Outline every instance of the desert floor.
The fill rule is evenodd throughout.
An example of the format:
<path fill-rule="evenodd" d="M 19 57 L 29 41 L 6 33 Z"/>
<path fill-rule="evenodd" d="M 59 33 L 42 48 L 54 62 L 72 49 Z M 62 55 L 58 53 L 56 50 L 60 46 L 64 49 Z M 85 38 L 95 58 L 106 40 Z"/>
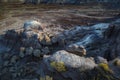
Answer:
<path fill-rule="evenodd" d="M 36 20 L 42 23 L 43 26 L 53 30 L 56 32 L 57 31 L 62 31 L 66 29 L 70 29 L 71 27 L 80 26 L 92 25 L 97 23 L 104 22 L 110 22 L 120 17 L 120 10 L 118 9 L 113 9 L 103 8 L 103 6 L 99 5 L 65 5 L 58 5 L 42 4 L 38 5 L 26 4 L 20 4 L 12 3 L 10 4 L 0 4 L 0 34 L 7 30 L 12 29 L 20 29 L 22 28 L 25 21 L 32 20 Z"/>

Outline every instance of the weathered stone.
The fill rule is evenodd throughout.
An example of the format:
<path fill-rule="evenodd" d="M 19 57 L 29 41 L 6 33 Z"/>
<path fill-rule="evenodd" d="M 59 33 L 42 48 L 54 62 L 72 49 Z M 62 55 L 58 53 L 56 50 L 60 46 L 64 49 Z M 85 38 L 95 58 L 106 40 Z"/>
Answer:
<path fill-rule="evenodd" d="M 17 77 L 17 73 L 13 73 L 12 75 L 15 79 Z"/>
<path fill-rule="evenodd" d="M 57 43 L 57 37 L 52 37 L 51 40 L 52 43 Z"/>
<path fill-rule="evenodd" d="M 74 54 L 78 54 L 76 55 L 82 56 L 86 55 L 86 50 L 82 45 L 72 44 L 73 45 L 69 45 L 66 49 L 67 51 L 73 53 Z"/>
<path fill-rule="evenodd" d="M 19 56 L 22 58 L 25 56 L 25 47 L 21 47 L 20 50 Z"/>
<path fill-rule="evenodd" d="M 58 45 L 62 47 L 64 47 L 66 43 L 65 41 L 66 37 L 62 34 L 59 35 L 57 41 L 58 39 Z"/>
<path fill-rule="evenodd" d="M 50 51 L 48 47 L 46 47 L 42 49 L 43 54 L 47 54 L 51 52 Z"/>
<path fill-rule="evenodd" d="M 8 66 L 9 65 L 9 61 L 4 61 L 3 66 Z"/>
<path fill-rule="evenodd" d="M 73 68 L 77 68 L 84 67 L 86 69 L 93 69 L 96 65 L 94 61 L 92 59 L 88 58 L 81 57 L 71 53 L 69 53 L 63 50 L 62 50 L 60 51 L 59 51 L 55 53 L 49 57 L 47 58 L 51 61 L 60 62 L 64 62 L 65 66 L 67 66 L 69 69 L 69 67 Z"/>
<path fill-rule="evenodd" d="M 46 45 L 51 45 L 51 43 L 52 45 L 51 40 L 48 35 L 44 34 L 44 38 L 42 39 L 41 44 Z"/>
<path fill-rule="evenodd" d="M 4 53 L 3 59 L 9 59 L 10 57 L 11 56 L 7 53 Z"/>
<path fill-rule="evenodd" d="M 18 61 L 18 56 L 13 56 L 10 61 L 12 63 L 16 63 L 17 59 Z"/>
<path fill-rule="evenodd" d="M 41 31 L 38 35 L 38 38 L 40 42 L 44 39 L 44 33 L 42 32 L 41 34 Z"/>
<path fill-rule="evenodd" d="M 20 50 L 20 52 L 25 52 L 25 47 L 21 47 Z"/>
<path fill-rule="evenodd" d="M 15 72 L 16 71 L 15 67 L 10 67 L 9 70 L 11 72 Z"/>
<path fill-rule="evenodd" d="M 33 48 L 31 47 L 27 48 L 26 49 L 26 55 L 32 55 L 33 52 Z"/>
<path fill-rule="evenodd" d="M 35 47 L 37 49 L 41 49 L 42 47 L 43 46 L 39 43 L 37 43 Z"/>
<path fill-rule="evenodd" d="M 19 38 L 18 33 L 14 30 L 8 30 L 5 35 L 5 39 L 10 40 L 17 40 L 15 39 Z"/>
<path fill-rule="evenodd" d="M 116 57 L 120 56 L 120 52 L 119 54 L 120 50 L 119 47 L 120 49 L 120 26 L 119 28 L 120 24 L 120 23 L 118 24 L 119 23 L 115 24 L 111 24 L 108 29 L 104 32 L 104 36 L 107 42 L 108 43 L 105 43 L 109 45 L 105 46 L 107 49 L 104 55 L 104 57 L 108 59 L 109 60 L 115 59 Z M 112 45 L 112 46 L 111 47 L 111 45 Z"/>
<path fill-rule="evenodd" d="M 97 59 L 97 63 L 100 64 L 98 63 L 103 63 L 108 64 L 108 61 L 102 57 L 98 56 Z"/>
<path fill-rule="evenodd" d="M 36 57 L 40 57 L 42 55 L 40 50 L 37 49 L 33 51 L 33 55 Z"/>
<path fill-rule="evenodd" d="M 25 55 L 25 53 L 21 52 L 20 51 L 19 55 L 22 59 Z"/>
<path fill-rule="evenodd" d="M 1 69 L 3 70 L 1 71 L 3 74 L 8 72 L 10 70 L 7 68 L 3 68 L 5 69 Z"/>
<path fill-rule="evenodd" d="M 116 66 L 120 67 L 120 59 L 119 58 L 115 58 L 117 59 L 113 60 L 113 64 Z"/>
<path fill-rule="evenodd" d="M 24 28 L 23 26 L 24 30 L 28 30 L 26 31 L 34 29 L 37 30 L 43 30 L 41 23 L 37 21 L 28 21 L 24 23 Z"/>
<path fill-rule="evenodd" d="M 23 38 L 37 38 L 38 36 L 38 32 L 32 31 L 24 31 L 22 34 Z"/>

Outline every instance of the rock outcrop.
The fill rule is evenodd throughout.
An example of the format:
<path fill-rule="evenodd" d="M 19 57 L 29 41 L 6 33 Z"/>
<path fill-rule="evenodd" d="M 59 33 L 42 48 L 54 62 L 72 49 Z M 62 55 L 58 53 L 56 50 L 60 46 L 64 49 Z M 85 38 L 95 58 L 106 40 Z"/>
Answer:
<path fill-rule="evenodd" d="M 106 30 L 104 35 L 105 35 L 106 40 L 108 41 L 107 44 L 108 46 L 106 47 L 109 47 L 106 52 L 105 57 L 110 60 L 115 58 L 119 56 L 120 56 L 120 52 L 119 54 L 120 48 L 119 50 L 120 46 L 119 47 L 120 43 L 120 40 L 119 42 L 120 38 L 120 30 L 119 26 L 120 28 L 120 23 L 116 22 L 114 24 L 110 24 L 112 25 Z M 107 53 L 107 51 L 108 51 L 108 52 Z"/>
<path fill-rule="evenodd" d="M 63 50 L 62 50 L 60 51 L 59 51 L 55 53 L 47 59 L 48 61 L 53 62 L 51 61 L 59 62 L 63 62 L 66 67 L 71 68 L 79 68 L 83 67 L 85 69 L 83 70 L 88 69 L 93 69 L 96 65 L 94 61 L 95 60 L 89 59 L 91 58 L 86 58 L 78 56 Z"/>
<path fill-rule="evenodd" d="M 42 61 L 44 61 L 44 65 L 46 65 L 46 68 L 43 70 L 48 70 L 49 73 L 54 73 L 52 72 L 56 73 L 58 72 L 59 74 L 60 72 L 62 77 L 61 78 L 65 79 L 66 77 L 66 79 L 69 78 L 73 80 L 77 80 L 79 79 L 79 75 L 81 71 L 82 72 L 93 69 L 97 66 L 92 58 L 86 58 L 75 55 L 63 50 L 59 51 L 50 56 L 44 56 L 44 60 Z M 54 76 L 52 77 L 56 78 L 55 80 L 60 78 L 60 77 L 59 75 L 58 78 Z"/>
<path fill-rule="evenodd" d="M 24 23 L 24 28 L 23 26 L 24 30 L 28 31 L 29 30 L 43 30 L 42 24 L 40 22 L 36 21 L 28 21 Z"/>
<path fill-rule="evenodd" d="M 111 23 L 103 23 L 91 26 L 76 26 L 76 27 L 69 30 L 66 30 L 62 32 L 59 32 L 59 34 L 52 34 L 52 36 L 45 31 L 45 27 L 43 28 L 41 24 L 39 22 L 35 21 L 25 22 L 23 29 L 19 31 L 13 30 L 6 31 L 6 33 L 2 35 L 1 34 L 0 41 L 0 80 L 19 80 L 23 79 L 36 80 L 40 79 L 41 80 L 45 79 L 52 80 L 102 80 L 120 80 L 119 74 L 120 66 L 119 68 L 120 62 L 119 58 L 120 56 L 119 50 L 120 40 L 119 42 L 120 34 L 120 27 L 119 29 L 120 24 L 119 20 L 118 20 Z"/>

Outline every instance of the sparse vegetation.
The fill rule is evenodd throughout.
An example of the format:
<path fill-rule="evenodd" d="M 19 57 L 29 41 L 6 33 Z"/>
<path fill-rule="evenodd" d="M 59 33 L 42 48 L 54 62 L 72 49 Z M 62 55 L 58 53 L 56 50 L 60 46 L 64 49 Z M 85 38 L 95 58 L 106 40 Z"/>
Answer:
<path fill-rule="evenodd" d="M 98 68 L 96 69 L 98 73 L 96 77 L 97 79 L 94 80 L 117 80 L 117 78 L 115 78 L 111 72 Z M 111 71 L 111 70 L 110 69 L 110 71 Z"/>
<path fill-rule="evenodd" d="M 109 64 L 104 63 L 100 63 L 98 66 L 100 67 L 104 70 L 110 72 L 111 71 L 108 65 Z"/>
<path fill-rule="evenodd" d="M 65 68 L 64 62 L 58 62 L 52 61 L 50 64 L 51 66 L 59 72 L 65 72 L 66 70 L 66 66 Z"/>
<path fill-rule="evenodd" d="M 80 74 L 85 74 L 81 76 L 85 76 L 84 75 L 86 76 L 84 80 L 120 80 L 116 78 L 115 78 L 112 73 L 106 71 L 100 67 L 98 67 L 100 66 L 96 67 L 92 70 L 88 71 L 90 70 L 87 71 L 87 70 L 83 72 L 80 72 Z M 89 73 L 90 71 L 90 75 Z M 103 65 L 103 64 L 102 63 L 102 65 Z M 92 74 L 91 75 L 91 73 L 92 73 Z M 92 75 L 93 74 L 95 75 Z"/>

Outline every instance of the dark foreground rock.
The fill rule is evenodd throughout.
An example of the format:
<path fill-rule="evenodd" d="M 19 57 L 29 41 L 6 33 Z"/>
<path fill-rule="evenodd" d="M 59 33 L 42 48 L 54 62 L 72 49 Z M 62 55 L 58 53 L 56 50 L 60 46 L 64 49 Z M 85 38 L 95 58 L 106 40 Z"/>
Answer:
<path fill-rule="evenodd" d="M 120 33 L 120 24 L 119 20 L 118 20 L 111 23 L 101 23 L 96 25 L 90 26 L 77 26 L 74 28 L 63 32 L 58 34 L 52 34 L 52 35 L 45 31 L 45 29 L 39 22 L 35 21 L 29 21 L 25 23 L 23 29 L 19 31 L 12 30 L 6 31 L 6 33 L 0 36 L 0 80 L 120 80 L 120 61 L 119 57 L 120 57 L 119 49 L 120 41 L 119 43 Z"/>

